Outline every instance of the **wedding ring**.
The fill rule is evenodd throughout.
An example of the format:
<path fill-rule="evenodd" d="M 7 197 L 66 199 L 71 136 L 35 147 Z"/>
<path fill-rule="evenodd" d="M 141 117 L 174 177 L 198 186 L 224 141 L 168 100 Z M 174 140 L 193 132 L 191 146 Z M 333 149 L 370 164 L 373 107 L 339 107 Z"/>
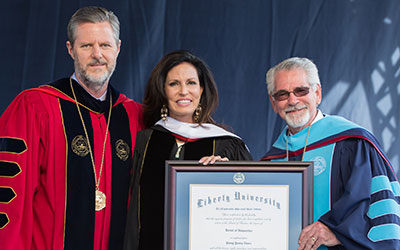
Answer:
<path fill-rule="evenodd" d="M 317 239 L 313 236 L 312 235 L 311 239 L 314 243 L 316 240 Z"/>

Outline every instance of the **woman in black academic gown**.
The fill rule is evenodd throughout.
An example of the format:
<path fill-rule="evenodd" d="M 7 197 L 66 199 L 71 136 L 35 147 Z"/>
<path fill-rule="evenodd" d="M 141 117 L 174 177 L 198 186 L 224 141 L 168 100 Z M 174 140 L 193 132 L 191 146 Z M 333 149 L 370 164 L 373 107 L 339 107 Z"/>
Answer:
<path fill-rule="evenodd" d="M 138 133 L 134 153 L 134 161 L 130 201 L 124 246 L 125 250 L 163 250 L 164 198 L 164 168 L 166 160 L 198 160 L 203 164 L 208 164 L 216 161 L 239 160 L 251 160 L 252 158 L 245 145 L 239 137 L 227 131 L 214 122 L 211 116 L 218 104 L 218 95 L 216 85 L 211 72 L 203 61 L 186 51 L 175 51 L 163 57 L 153 70 L 146 87 L 145 96 L 143 103 L 143 119 L 147 129 Z"/>

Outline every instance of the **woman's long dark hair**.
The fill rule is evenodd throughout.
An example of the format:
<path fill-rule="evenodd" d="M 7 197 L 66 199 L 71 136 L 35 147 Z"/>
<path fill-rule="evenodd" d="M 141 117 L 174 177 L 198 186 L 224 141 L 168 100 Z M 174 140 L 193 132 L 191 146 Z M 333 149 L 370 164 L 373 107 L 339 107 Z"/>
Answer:
<path fill-rule="evenodd" d="M 201 96 L 200 102 L 202 109 L 201 115 L 198 120 L 198 124 L 205 123 L 209 123 L 216 124 L 211 116 L 215 111 L 218 105 L 218 93 L 214 78 L 206 63 L 189 52 L 184 50 L 178 50 L 170 53 L 164 56 L 154 68 L 147 83 L 143 103 L 143 118 L 146 127 L 152 127 L 160 118 L 160 112 L 163 105 L 168 106 L 168 99 L 165 93 L 165 89 L 164 88 L 167 75 L 172 68 L 182 63 L 186 62 L 191 64 L 196 68 L 201 87 L 203 87 L 203 92 Z"/>

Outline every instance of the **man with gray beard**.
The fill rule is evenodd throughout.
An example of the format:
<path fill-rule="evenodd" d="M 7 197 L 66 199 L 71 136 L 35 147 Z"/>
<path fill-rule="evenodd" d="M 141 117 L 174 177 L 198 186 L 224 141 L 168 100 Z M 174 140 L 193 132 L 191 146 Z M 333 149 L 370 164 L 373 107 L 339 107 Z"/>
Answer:
<path fill-rule="evenodd" d="M 303 229 L 299 237 L 299 245 L 298 250 L 323 249 L 400 249 L 400 219 L 399 215 L 400 191 L 400 186 L 388 160 L 375 137 L 367 130 L 341 117 L 323 114 L 317 107 L 322 101 L 321 87 L 317 68 L 313 62 L 306 58 L 294 58 L 287 59 L 270 69 L 267 73 L 267 80 L 269 99 L 275 112 L 288 124 L 282 132 L 270 150 L 262 160 L 287 161 L 314 161 L 314 222 Z"/>
<path fill-rule="evenodd" d="M 69 77 L 36 88 L 23 91 L 9 106 L 0 119 L 0 167 L 5 170 L 0 172 L 0 204 L 0 242 L 2 250 L 15 249 L 92 249 L 100 250 L 122 249 L 128 201 L 129 186 L 132 163 L 132 157 L 137 131 L 143 128 L 142 122 L 141 105 L 121 94 L 109 84 L 110 78 L 114 71 L 121 44 L 119 37 L 119 20 L 112 12 L 100 7 L 85 7 L 76 11 L 69 21 L 67 49 L 74 62 L 75 72 Z"/>

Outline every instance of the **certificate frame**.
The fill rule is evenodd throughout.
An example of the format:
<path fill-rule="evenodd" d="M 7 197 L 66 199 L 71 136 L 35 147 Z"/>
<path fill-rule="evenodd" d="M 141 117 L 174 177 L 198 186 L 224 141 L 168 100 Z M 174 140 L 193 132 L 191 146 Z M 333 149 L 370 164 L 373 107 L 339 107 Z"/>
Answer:
<path fill-rule="evenodd" d="M 164 227 L 164 250 L 176 250 L 189 249 L 189 223 L 188 216 L 191 212 L 189 203 L 190 197 L 188 189 L 191 185 L 203 184 L 208 185 L 223 185 L 227 184 L 238 185 L 285 185 L 289 186 L 289 221 L 290 229 L 288 235 L 287 249 L 297 249 L 297 240 L 302 229 L 313 222 L 313 162 L 287 161 L 241 161 L 219 162 L 208 166 L 204 166 L 195 161 L 166 161 L 165 192 Z M 232 176 L 238 173 L 242 174 L 245 178 L 243 183 L 236 184 Z M 299 207 L 302 211 L 297 211 Z"/>

